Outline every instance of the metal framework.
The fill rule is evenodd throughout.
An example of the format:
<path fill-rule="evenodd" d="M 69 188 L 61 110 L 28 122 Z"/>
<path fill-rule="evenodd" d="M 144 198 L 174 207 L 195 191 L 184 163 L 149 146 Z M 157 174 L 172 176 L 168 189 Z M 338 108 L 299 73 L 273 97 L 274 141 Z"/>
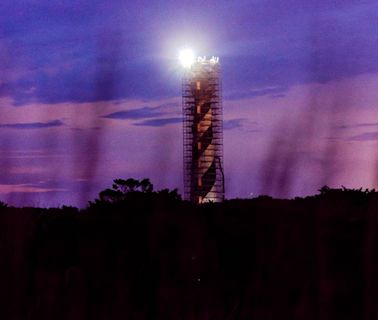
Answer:
<path fill-rule="evenodd" d="M 183 98 L 183 135 L 184 183 L 185 199 L 198 204 L 208 202 L 220 202 L 224 200 L 223 146 L 223 133 L 220 68 L 217 57 L 212 59 L 200 58 L 184 73 L 182 88 Z"/>

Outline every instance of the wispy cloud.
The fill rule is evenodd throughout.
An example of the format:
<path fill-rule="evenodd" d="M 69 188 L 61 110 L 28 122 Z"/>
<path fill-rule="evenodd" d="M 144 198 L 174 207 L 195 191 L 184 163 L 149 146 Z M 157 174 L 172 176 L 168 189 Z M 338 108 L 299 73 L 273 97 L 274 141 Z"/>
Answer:
<path fill-rule="evenodd" d="M 176 117 L 174 118 L 165 118 L 146 120 L 141 122 L 135 123 L 133 124 L 136 126 L 141 126 L 160 127 L 165 126 L 171 124 L 181 123 L 182 122 L 182 118 Z"/>
<path fill-rule="evenodd" d="M 264 96 L 270 95 L 273 98 L 277 98 L 284 97 L 286 92 L 290 89 L 288 87 L 278 86 L 276 87 L 268 87 L 258 88 L 250 90 L 246 90 L 240 91 L 238 90 L 225 95 L 226 100 L 227 99 L 233 99 L 250 98 Z"/>
<path fill-rule="evenodd" d="M 133 119 L 133 120 L 140 119 L 152 118 L 162 116 L 166 114 L 166 112 L 164 112 L 160 111 L 162 107 L 158 106 L 160 107 L 144 107 L 130 110 L 120 111 L 108 114 L 108 115 L 103 116 L 103 118 L 124 120 Z"/>
<path fill-rule="evenodd" d="M 354 136 L 348 139 L 348 140 L 359 141 L 373 141 L 378 140 L 378 132 L 367 132 L 362 134 Z"/>
<path fill-rule="evenodd" d="M 44 192 L 62 192 L 67 190 L 60 188 L 44 188 L 30 185 L 26 184 L 0 184 L 0 194 L 18 193 L 22 192 L 23 193 L 39 193 Z"/>
<path fill-rule="evenodd" d="M 353 128 L 370 127 L 377 127 L 378 125 L 378 123 L 360 123 L 358 124 L 349 124 L 341 125 L 337 126 L 337 129 L 346 129 Z"/>
<path fill-rule="evenodd" d="M 247 120 L 243 118 L 239 118 L 235 119 L 225 120 L 223 123 L 223 129 L 226 130 L 230 130 L 242 127 L 243 123 Z"/>
<path fill-rule="evenodd" d="M 44 122 L 40 122 L 20 123 L 16 123 L 0 124 L 0 128 L 22 129 L 40 129 L 63 126 L 65 124 L 60 120 L 52 120 L 54 121 Z"/>

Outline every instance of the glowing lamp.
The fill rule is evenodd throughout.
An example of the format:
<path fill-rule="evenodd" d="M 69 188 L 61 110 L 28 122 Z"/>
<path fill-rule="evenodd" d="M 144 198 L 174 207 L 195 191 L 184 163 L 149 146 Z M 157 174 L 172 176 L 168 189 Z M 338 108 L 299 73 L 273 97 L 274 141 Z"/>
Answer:
<path fill-rule="evenodd" d="M 183 49 L 179 54 L 179 60 L 181 65 L 185 68 L 190 68 L 193 64 L 195 61 L 195 56 L 194 52 L 190 49 Z"/>

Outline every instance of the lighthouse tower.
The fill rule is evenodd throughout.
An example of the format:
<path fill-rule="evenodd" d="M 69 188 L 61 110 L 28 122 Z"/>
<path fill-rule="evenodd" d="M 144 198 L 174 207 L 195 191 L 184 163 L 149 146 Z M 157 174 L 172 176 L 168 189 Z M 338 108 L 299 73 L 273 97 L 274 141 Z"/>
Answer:
<path fill-rule="evenodd" d="M 208 202 L 221 202 L 224 198 L 223 148 L 223 134 L 221 92 L 220 65 L 218 57 L 213 57 L 209 59 L 205 57 L 199 57 L 191 63 L 186 65 L 184 74 L 182 87 L 183 105 L 183 131 L 184 139 L 183 143 L 184 157 L 184 177 L 185 199 L 198 204 Z"/>

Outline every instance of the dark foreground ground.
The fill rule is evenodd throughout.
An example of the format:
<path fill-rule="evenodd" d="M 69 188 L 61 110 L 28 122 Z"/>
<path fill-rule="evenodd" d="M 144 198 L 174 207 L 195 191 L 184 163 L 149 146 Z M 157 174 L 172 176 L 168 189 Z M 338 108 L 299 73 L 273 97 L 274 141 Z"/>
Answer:
<path fill-rule="evenodd" d="M 378 193 L 348 190 L 324 190 L 318 196 L 292 200 L 277 200 L 266 197 L 248 200 L 235 200 L 195 207 L 172 197 L 145 193 L 135 193 L 119 203 L 99 202 L 80 212 L 73 208 L 54 209 L 0 208 L 0 319 L 70 320 L 81 319 L 95 320 L 130 319 L 189 319 L 193 320 L 264 319 L 290 320 L 301 319 L 378 319 Z"/>

